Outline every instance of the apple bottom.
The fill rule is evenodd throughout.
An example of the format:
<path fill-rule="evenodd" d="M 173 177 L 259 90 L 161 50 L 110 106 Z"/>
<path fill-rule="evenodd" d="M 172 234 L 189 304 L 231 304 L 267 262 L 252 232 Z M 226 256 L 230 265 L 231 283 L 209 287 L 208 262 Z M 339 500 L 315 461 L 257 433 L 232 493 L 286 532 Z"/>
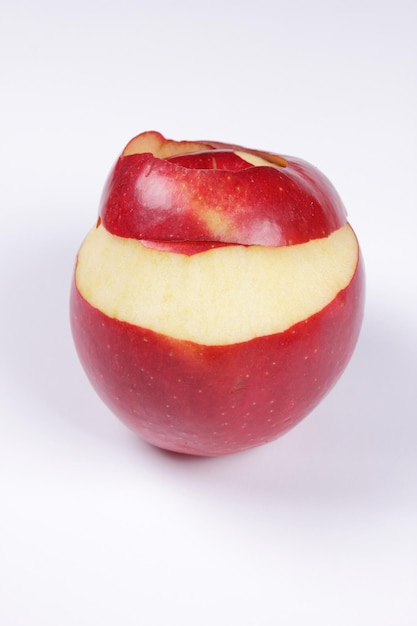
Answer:
<path fill-rule="evenodd" d="M 345 367 L 354 349 L 361 325 L 363 309 L 363 274 L 359 265 L 349 286 L 340 292 L 334 300 L 318 313 L 284 332 L 230 345 L 204 345 L 172 338 L 159 333 L 111 318 L 89 304 L 81 295 L 74 282 L 71 297 L 71 323 L 75 344 L 82 364 L 92 384 L 107 406 L 128 426 L 153 445 L 175 452 L 206 456 L 216 456 L 240 451 L 271 441 L 291 428 L 311 411 L 335 383 Z"/>

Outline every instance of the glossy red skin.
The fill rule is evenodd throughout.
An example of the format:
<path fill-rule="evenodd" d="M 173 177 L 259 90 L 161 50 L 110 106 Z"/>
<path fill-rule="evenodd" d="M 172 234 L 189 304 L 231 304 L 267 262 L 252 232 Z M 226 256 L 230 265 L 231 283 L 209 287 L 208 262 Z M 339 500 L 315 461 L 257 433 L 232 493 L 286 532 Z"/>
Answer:
<path fill-rule="evenodd" d="M 327 178 L 309 163 L 292 157 L 285 157 L 287 166 L 251 166 L 223 143 L 212 150 L 181 155 L 161 160 L 150 153 L 130 154 L 119 158 L 109 178 L 102 197 L 100 215 L 103 224 L 108 231 L 117 236 L 157 242 L 217 242 L 249 245 L 282 246 L 302 243 L 329 235 L 346 223 L 346 211 L 338 194 Z M 215 229 L 204 219 L 207 214 L 218 216 Z M 213 158 L 217 169 L 206 169 L 213 166 Z"/>
<path fill-rule="evenodd" d="M 113 319 L 94 308 L 81 296 L 74 282 L 71 295 L 71 323 L 74 340 L 81 361 L 92 384 L 103 400 L 120 419 L 150 443 L 165 449 L 194 455 L 213 456 L 233 453 L 269 442 L 293 427 L 314 408 L 336 382 L 347 364 L 356 344 L 362 320 L 364 299 L 364 277 L 361 259 L 351 283 L 323 310 L 284 332 L 227 346 L 208 346 L 171 338 L 162 334 Z"/>
<path fill-rule="evenodd" d="M 223 150 L 218 149 L 214 150 L 206 150 L 198 152 L 181 154 L 166 158 L 167 161 L 189 169 L 195 169 L 237 171 L 245 170 L 254 167 L 246 161 L 237 155 L 233 150 L 227 149 Z"/>

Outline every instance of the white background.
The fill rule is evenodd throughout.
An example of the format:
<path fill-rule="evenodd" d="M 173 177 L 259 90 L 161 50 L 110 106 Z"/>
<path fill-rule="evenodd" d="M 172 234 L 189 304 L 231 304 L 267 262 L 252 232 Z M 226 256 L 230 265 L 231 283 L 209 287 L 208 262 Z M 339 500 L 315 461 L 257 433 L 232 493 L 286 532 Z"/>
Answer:
<path fill-rule="evenodd" d="M 417 151 L 417 6 L 414 0 L 350 0 L 228 2 L 101 0 L 46 1 L 1 0 L 0 11 L 0 273 L 0 623 L 5 626 L 142 625 L 220 626 L 233 625 L 410 626 L 417 623 L 417 281 L 416 277 Z M 278 441 L 252 451 L 218 459 L 193 459 L 162 453 L 140 441 L 114 418 L 91 389 L 75 355 L 68 324 L 68 294 L 76 251 L 95 218 L 102 185 L 115 158 L 133 134 L 153 128 L 172 138 L 221 140 L 306 158 L 325 172 L 339 190 L 361 242 L 367 270 L 367 307 L 363 330 L 354 358 L 336 388 L 304 422 Z"/>

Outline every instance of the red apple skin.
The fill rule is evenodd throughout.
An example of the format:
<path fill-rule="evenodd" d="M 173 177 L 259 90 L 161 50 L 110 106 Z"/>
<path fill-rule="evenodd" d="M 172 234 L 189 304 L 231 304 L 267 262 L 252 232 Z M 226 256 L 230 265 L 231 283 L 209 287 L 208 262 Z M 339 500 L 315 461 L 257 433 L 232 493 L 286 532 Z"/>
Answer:
<path fill-rule="evenodd" d="M 122 421 L 153 445 L 176 452 L 204 456 L 217 456 L 241 451 L 273 440 L 294 426 L 314 408 L 333 386 L 346 366 L 357 342 L 363 314 L 365 281 L 361 256 L 352 281 L 334 300 L 318 313 L 283 332 L 231 345 L 204 345 L 172 338 L 159 333 L 111 318 L 91 306 L 81 295 L 73 281 L 70 306 L 72 332 L 79 357 L 92 384 L 103 400 Z"/>
<path fill-rule="evenodd" d="M 130 154 L 120 157 L 109 177 L 102 197 L 99 214 L 104 226 L 111 233 L 118 236 L 150 241 L 195 242 L 201 241 L 230 243 L 246 245 L 282 246 L 304 243 L 316 238 L 326 237 L 346 223 L 346 211 L 338 194 L 328 179 L 318 170 L 307 162 L 291 157 L 283 158 L 247 150 L 271 159 L 271 166 L 252 166 L 222 144 L 212 150 L 160 159 L 149 153 Z M 285 166 L 273 166 L 274 160 L 285 162 Z"/>
<path fill-rule="evenodd" d="M 240 171 L 254 167 L 239 156 L 232 150 L 219 150 L 206 150 L 195 153 L 189 153 L 179 154 L 171 157 L 167 157 L 166 160 L 186 168 L 193 169 L 215 170 Z"/>

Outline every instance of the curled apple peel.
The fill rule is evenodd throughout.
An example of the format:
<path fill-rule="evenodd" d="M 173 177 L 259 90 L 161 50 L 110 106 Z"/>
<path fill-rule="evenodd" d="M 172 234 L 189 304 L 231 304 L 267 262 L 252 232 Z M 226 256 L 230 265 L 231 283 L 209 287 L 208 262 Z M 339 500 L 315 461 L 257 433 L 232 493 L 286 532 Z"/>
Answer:
<path fill-rule="evenodd" d="M 159 133 L 151 132 L 140 135 L 129 143 L 118 160 L 105 188 L 101 202 L 100 215 L 105 228 L 114 235 L 142 240 L 170 242 L 212 242 L 248 245 L 281 246 L 303 243 L 315 238 L 327 236 L 346 222 L 346 211 L 338 194 L 327 178 L 311 165 L 299 159 L 250 150 L 227 144 L 203 142 L 176 142 L 163 139 Z"/>
<path fill-rule="evenodd" d="M 175 142 L 154 131 L 140 134 L 128 143 L 115 165 L 103 192 L 97 224 L 87 235 L 78 253 L 71 295 L 71 325 L 76 348 L 89 379 L 103 400 L 126 424 L 155 446 L 183 453 L 212 456 L 239 451 L 271 441 L 299 422 L 329 392 L 350 360 L 360 332 L 364 303 L 364 273 L 361 252 L 341 199 L 327 178 L 311 165 L 298 159 L 216 142 Z"/>

